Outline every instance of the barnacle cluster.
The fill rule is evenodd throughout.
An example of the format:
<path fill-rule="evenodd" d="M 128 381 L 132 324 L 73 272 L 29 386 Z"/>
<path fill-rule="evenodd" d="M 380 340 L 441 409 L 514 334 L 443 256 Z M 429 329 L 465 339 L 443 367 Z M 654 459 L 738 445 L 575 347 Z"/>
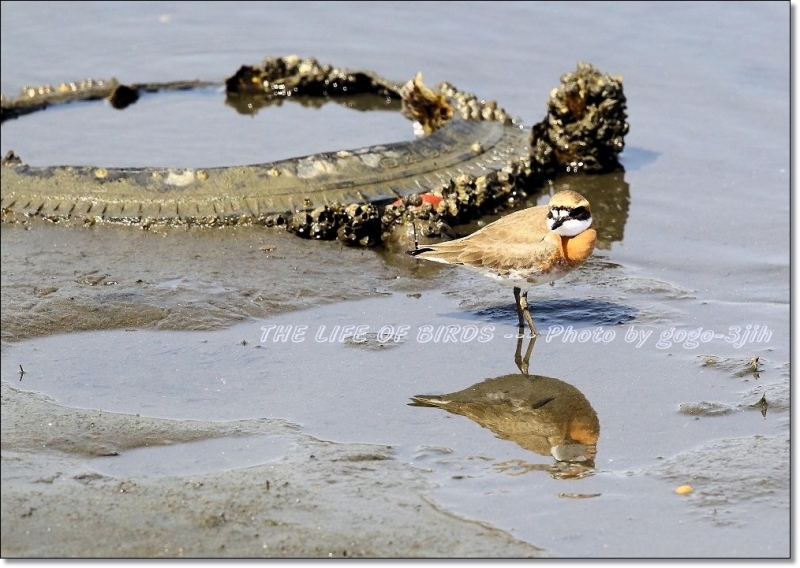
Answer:
<path fill-rule="evenodd" d="M 575 72 L 567 73 L 562 76 L 560 86 L 552 90 L 548 104 L 548 115 L 540 122 L 533 126 L 531 136 L 531 159 L 534 172 L 547 177 L 562 173 L 587 172 L 595 173 L 611 171 L 620 167 L 617 157 L 624 147 L 624 137 L 629 131 L 626 110 L 626 100 L 623 90 L 621 77 L 612 77 L 599 71 L 590 64 L 579 62 Z"/>
<path fill-rule="evenodd" d="M 431 239 L 456 236 L 451 226 L 470 221 L 524 197 L 525 166 L 511 163 L 498 172 L 493 171 L 481 176 L 462 174 L 450 180 L 442 189 L 431 194 L 435 198 L 430 200 L 430 194 L 413 194 L 386 207 L 381 219 L 383 228 L 382 241 L 386 244 L 392 241 L 402 241 L 408 244 L 407 224 L 414 223 L 418 241 L 424 243 Z"/>
<path fill-rule="evenodd" d="M 321 64 L 314 58 L 301 59 L 297 54 L 284 57 L 267 57 L 259 67 L 243 66 L 232 76 L 225 80 L 227 96 L 239 94 L 259 95 L 270 98 L 280 98 L 301 95 L 316 97 L 328 97 L 369 93 L 398 99 L 398 86 L 368 72 L 342 70 L 329 64 Z"/>
<path fill-rule="evenodd" d="M 402 98 L 402 107 L 401 111 L 404 116 L 419 125 L 422 131 L 420 134 L 430 134 L 440 128 L 453 117 L 453 109 L 444 95 L 435 93 L 422 83 L 422 74 L 418 72 L 414 79 L 403 85 L 399 91 Z"/>
<path fill-rule="evenodd" d="M 7 99 L 4 94 L 0 98 L 0 122 L 34 112 L 63 101 L 68 101 L 79 97 L 83 100 L 88 100 L 105 98 L 119 85 L 115 79 L 105 80 L 97 80 L 89 78 L 78 82 L 62 83 L 54 87 L 48 84 L 36 86 L 25 86 L 21 89 L 19 97 L 12 99 Z"/>
<path fill-rule="evenodd" d="M 450 83 L 444 82 L 439 87 L 441 94 L 452 100 L 454 105 L 455 110 L 464 120 L 485 120 L 498 122 L 508 126 L 516 122 L 493 100 L 487 101 L 479 99 L 473 94 L 459 90 Z"/>
<path fill-rule="evenodd" d="M 292 215 L 288 225 L 288 230 L 302 237 L 311 239 L 326 240 L 338 239 L 346 243 L 364 246 L 373 246 L 380 243 L 381 227 L 380 214 L 378 208 L 371 204 L 351 204 L 346 206 L 336 203 L 319 207 L 309 211 L 299 211 Z"/>

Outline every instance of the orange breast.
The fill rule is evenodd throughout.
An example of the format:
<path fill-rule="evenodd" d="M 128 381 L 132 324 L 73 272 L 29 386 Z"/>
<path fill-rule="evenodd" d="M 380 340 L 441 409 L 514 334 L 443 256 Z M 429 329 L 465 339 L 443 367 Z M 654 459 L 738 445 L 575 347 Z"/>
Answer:
<path fill-rule="evenodd" d="M 596 231 L 590 228 L 574 237 L 562 237 L 561 242 L 562 249 L 565 260 L 572 266 L 576 266 L 582 264 L 592 253 L 594 249 L 596 240 Z"/>

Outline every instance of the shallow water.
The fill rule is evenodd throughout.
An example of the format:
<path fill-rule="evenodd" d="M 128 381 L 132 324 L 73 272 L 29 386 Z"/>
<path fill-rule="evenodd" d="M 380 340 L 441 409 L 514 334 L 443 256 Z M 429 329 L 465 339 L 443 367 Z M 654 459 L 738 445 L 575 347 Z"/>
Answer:
<path fill-rule="evenodd" d="M 681 555 L 726 555 L 735 541 L 751 554 L 768 554 L 780 545 L 781 519 L 787 510 L 774 498 L 749 504 L 747 487 L 744 500 L 715 506 L 736 522 L 731 526 L 707 526 L 672 494 L 673 484 L 643 474 L 677 454 L 724 438 L 780 437 L 789 425 L 785 410 L 769 413 L 766 420 L 751 404 L 757 401 L 767 376 L 789 377 L 769 362 L 761 378 L 709 367 L 699 352 L 676 346 L 660 351 L 653 336 L 638 348 L 622 336 L 634 330 L 665 332 L 658 324 L 602 325 L 608 342 L 567 342 L 553 336 L 558 326 L 569 327 L 571 299 L 563 302 L 531 355 L 531 373 L 559 379 L 582 393 L 597 414 L 600 426 L 595 467 L 571 482 L 567 464 L 523 447 L 521 443 L 499 439 L 473 421 L 435 409 L 409 406 L 411 396 L 451 392 L 515 372 L 516 329 L 510 309 L 464 310 L 456 296 L 434 291 L 341 303 L 246 323 L 215 332 L 162 332 L 135 330 L 63 335 L 17 344 L 3 351 L 4 369 L 14 370 L 10 362 L 24 362 L 22 387 L 44 392 L 66 405 L 165 418 L 226 421 L 264 417 L 287 418 L 313 436 L 344 442 L 387 444 L 396 447 L 398 458 L 427 469 L 442 488 L 433 495 L 450 510 L 497 525 L 530 542 L 542 543 L 563 555 L 594 555 L 602 543 L 616 554 L 675 554 L 671 543 L 681 542 Z M 740 456 L 743 481 L 754 475 L 780 493 L 785 490 L 783 477 L 764 471 L 763 455 Z M 252 465 L 252 453 L 237 450 L 244 442 L 234 438 L 218 469 Z M 712 400 L 730 407 L 727 415 L 679 413 L 681 404 Z M 607 518 L 622 513 L 628 527 L 622 537 L 596 531 L 599 518 Z M 186 461 L 183 449 L 137 450 L 162 455 L 156 463 Z M 113 471 L 135 473 L 147 466 L 130 454 L 128 464 L 115 462 Z M 760 527 L 769 526 L 770 538 L 744 529 L 757 509 Z M 702 353 L 727 351 L 724 338 L 704 344 Z M 694 534 L 713 529 L 715 544 L 693 540 Z M 560 493 L 598 495 L 574 504 Z M 575 328 L 598 335 L 601 314 L 594 314 L 593 326 Z M 100 458 L 99 471 L 109 471 L 111 458 Z M 192 467 L 208 466 L 217 457 L 214 453 Z M 558 512 L 556 520 L 542 518 L 546 511 Z M 733 482 L 721 489 L 728 493 L 738 486 Z M 713 451 L 700 454 L 713 464 Z M 650 536 L 653 530 L 664 536 L 656 542 Z M 683 480 L 704 487 L 688 475 Z M 738 453 L 735 445 L 722 456 Z M 763 345 L 746 353 L 763 352 Z M 525 516 L 517 507 L 525 502 Z M 746 360 L 733 364 L 744 369 Z"/>
<path fill-rule="evenodd" d="M 422 70 L 427 84 L 445 80 L 497 103 L 529 124 L 543 117 L 547 92 L 581 59 L 624 79 L 631 127 L 622 157 L 625 175 L 558 179 L 546 193 L 567 187 L 586 193 L 593 204 L 602 241 L 593 258 L 575 274 L 530 292 L 534 317 L 542 333 L 530 359 L 530 373 L 560 380 L 585 395 L 600 424 L 595 466 L 565 480 L 565 463 L 523 447 L 464 416 L 408 404 L 413 396 L 450 393 L 515 372 L 516 328 L 511 291 L 469 271 L 416 263 L 388 252 L 355 250 L 252 231 L 148 234 L 125 228 L 2 227 L 3 279 L 4 338 L 46 337 L 3 344 L 2 381 L 50 395 L 65 405 L 180 419 L 286 418 L 322 440 L 395 445 L 397 458 L 424 469 L 439 486 L 430 497 L 444 509 L 489 523 L 562 557 L 785 556 L 789 554 L 789 143 L 788 3 L 595 3 L 460 3 L 428 5 L 424 19 L 414 8 L 381 4 L 244 5 L 80 4 L 67 8 L 40 3 L 2 3 L 2 90 L 9 96 L 23 85 L 110 76 L 129 82 L 193 79 L 218 80 L 269 55 L 295 54 L 403 80 Z M 327 105 L 321 111 L 284 105 L 248 118 L 238 115 L 213 91 L 146 98 L 121 114 L 96 104 L 55 109 L 3 124 L 2 153 L 13 147 L 25 160 L 64 164 L 88 155 L 96 162 L 161 165 L 251 163 L 338 147 L 406 139 L 411 129 L 394 113 L 363 113 Z M 301 341 L 261 341 L 265 326 L 308 326 Z M 365 326 L 366 342 L 323 342 L 335 325 Z M 240 439 L 230 446 L 224 468 L 252 465 Z M 378 341 L 383 326 L 409 327 L 403 341 Z M 111 125 L 125 130 L 119 145 L 104 143 Z M 424 341 L 425 324 L 444 332 L 439 341 Z M 85 325 L 52 317 L 53 312 L 84 317 Z M 678 497 L 673 490 L 686 482 L 695 493 Z M 465 341 L 474 328 L 491 339 Z M 765 417 L 756 404 L 764 394 L 769 404 Z M 90 114 L 100 127 L 81 130 Z M 264 439 L 265 461 L 277 455 Z M 177 456 L 182 447 L 151 450 Z M 263 259 L 280 255 L 275 271 Z"/>

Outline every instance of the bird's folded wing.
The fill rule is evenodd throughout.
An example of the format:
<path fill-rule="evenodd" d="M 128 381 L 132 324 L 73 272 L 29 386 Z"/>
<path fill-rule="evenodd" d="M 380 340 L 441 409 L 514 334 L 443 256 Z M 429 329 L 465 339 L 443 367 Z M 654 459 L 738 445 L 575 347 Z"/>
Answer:
<path fill-rule="evenodd" d="M 500 241 L 490 241 L 474 242 L 470 239 L 430 245 L 433 250 L 424 252 L 418 256 L 426 259 L 443 263 L 460 264 L 477 268 L 488 268 L 503 272 L 507 272 L 511 270 L 545 270 L 552 266 L 559 253 L 559 247 L 553 240 L 546 238 L 534 244 L 511 244 Z"/>

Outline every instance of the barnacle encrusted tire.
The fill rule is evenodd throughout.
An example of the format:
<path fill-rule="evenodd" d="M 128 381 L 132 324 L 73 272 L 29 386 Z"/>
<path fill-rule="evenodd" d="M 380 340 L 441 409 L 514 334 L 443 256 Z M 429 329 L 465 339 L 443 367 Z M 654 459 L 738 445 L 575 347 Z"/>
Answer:
<path fill-rule="evenodd" d="M 414 101 L 427 99 L 452 108 L 424 109 L 438 119 L 435 125 L 420 126 L 428 134 L 415 140 L 326 153 L 252 165 L 209 168 L 110 168 L 99 166 L 61 166 L 31 167 L 11 151 L 2 161 L 0 203 L 3 221 L 12 222 L 37 217 L 64 224 L 112 223 L 148 227 L 155 225 L 186 225 L 209 226 L 248 225 L 282 226 L 303 237 L 322 239 L 338 238 L 347 243 L 368 246 L 382 243 L 396 226 L 416 217 L 417 209 L 407 207 L 406 198 L 419 194 L 434 194 L 442 198 L 436 207 L 429 207 L 423 212 L 433 227 L 470 219 L 522 193 L 527 183 L 549 173 L 560 152 L 556 148 L 570 128 L 549 115 L 550 130 L 540 127 L 541 140 L 507 115 L 494 101 L 485 101 L 443 82 L 435 93 L 423 85 L 419 74 L 404 86 L 367 71 L 350 71 L 295 56 L 266 59 L 260 67 L 244 66 L 225 81 L 229 100 L 247 96 L 263 96 L 266 100 L 302 95 L 327 99 L 363 93 Z M 190 81 L 159 84 L 119 85 L 116 80 L 87 82 L 51 87 L 24 88 L 21 97 L 1 100 L 3 121 L 69 101 L 107 98 L 122 106 L 135 102 L 140 91 L 186 89 L 210 84 Z M 585 125 L 578 134 L 599 138 L 601 157 L 621 151 L 627 127 L 622 87 L 603 75 L 601 88 L 593 74 L 587 84 L 585 67 L 578 66 L 570 92 L 587 93 L 592 97 L 584 106 Z M 612 109 L 616 124 L 624 124 L 610 132 L 603 110 Z M 570 140 L 591 150 L 594 140 L 570 135 Z M 551 101 L 551 112 L 561 112 L 563 104 Z M 531 148 L 535 157 L 532 172 Z M 600 159 L 604 167 L 611 161 Z M 590 128 L 599 122 L 603 128 Z"/>

